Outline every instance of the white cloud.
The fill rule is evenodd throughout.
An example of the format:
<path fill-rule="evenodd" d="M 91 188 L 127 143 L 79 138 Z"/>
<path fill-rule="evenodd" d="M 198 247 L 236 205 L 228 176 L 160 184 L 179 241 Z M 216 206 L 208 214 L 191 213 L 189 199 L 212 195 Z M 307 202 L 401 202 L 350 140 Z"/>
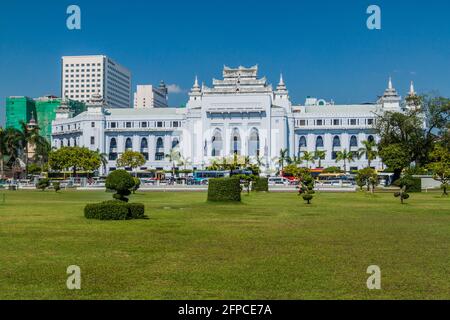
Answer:
<path fill-rule="evenodd" d="M 179 86 L 180 85 L 174 84 L 171 84 L 167 85 L 168 92 L 172 94 L 180 94 L 185 92 L 186 91 Z"/>

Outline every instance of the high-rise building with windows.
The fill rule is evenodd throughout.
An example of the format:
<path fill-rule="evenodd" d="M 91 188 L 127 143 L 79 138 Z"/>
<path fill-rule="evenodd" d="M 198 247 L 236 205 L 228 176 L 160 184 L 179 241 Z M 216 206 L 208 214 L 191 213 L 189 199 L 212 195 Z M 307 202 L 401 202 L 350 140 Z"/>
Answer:
<path fill-rule="evenodd" d="M 151 85 L 138 85 L 137 90 L 134 94 L 134 108 L 138 109 L 159 108 L 168 108 L 168 91 L 167 87 L 162 80 L 158 88 Z"/>
<path fill-rule="evenodd" d="M 130 108 L 132 99 L 131 94 L 131 74 L 129 70 L 114 61 L 108 57 L 103 55 L 94 55 L 92 56 L 66 56 L 62 57 L 62 73 L 61 96 L 65 98 L 85 103 L 90 101 L 92 95 L 99 94 L 110 108 Z"/>

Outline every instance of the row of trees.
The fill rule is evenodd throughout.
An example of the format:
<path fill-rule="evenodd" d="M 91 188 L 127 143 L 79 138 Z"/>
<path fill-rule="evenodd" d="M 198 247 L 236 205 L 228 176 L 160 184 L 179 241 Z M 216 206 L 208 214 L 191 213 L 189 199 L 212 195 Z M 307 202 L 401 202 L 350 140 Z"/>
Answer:
<path fill-rule="evenodd" d="M 368 167 L 370 167 L 372 163 L 378 156 L 377 146 L 375 141 L 362 141 L 363 148 L 362 146 L 357 152 L 349 151 L 345 149 L 336 153 L 336 163 L 343 163 L 344 167 L 344 172 L 347 172 L 347 164 L 351 164 L 353 162 L 357 159 L 366 158 L 368 162 Z M 293 156 L 295 157 L 290 157 L 287 150 L 284 149 L 280 151 L 280 155 L 275 159 L 278 164 L 281 171 L 285 171 L 284 170 L 285 165 L 301 165 L 305 162 L 307 169 L 312 164 L 318 163 L 318 167 L 321 168 L 322 166 L 322 162 L 326 157 L 326 151 L 322 150 L 318 150 L 314 152 L 303 152 L 301 157 Z"/>
<path fill-rule="evenodd" d="M 446 196 L 450 179 L 450 99 L 430 95 L 410 97 L 409 105 L 419 107 L 405 113 L 389 112 L 377 117 L 376 129 L 381 138 L 380 142 L 377 147 L 382 160 L 388 168 L 386 171 L 394 173 L 394 180 L 399 180 L 404 172 L 417 174 L 432 173 L 435 179 L 441 182 L 443 191 Z"/>

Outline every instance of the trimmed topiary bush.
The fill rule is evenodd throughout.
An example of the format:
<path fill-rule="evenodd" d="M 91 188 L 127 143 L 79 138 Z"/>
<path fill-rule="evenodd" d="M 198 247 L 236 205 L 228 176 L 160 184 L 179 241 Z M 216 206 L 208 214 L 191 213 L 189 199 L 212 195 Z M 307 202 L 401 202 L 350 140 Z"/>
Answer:
<path fill-rule="evenodd" d="M 46 178 L 40 180 L 39 181 L 36 185 L 36 188 L 40 190 L 44 191 L 48 188 L 50 187 L 50 180 Z"/>
<path fill-rule="evenodd" d="M 135 203 L 131 204 L 121 201 L 115 200 L 114 200 L 96 204 L 90 204 L 86 206 L 84 211 L 86 219 L 109 220 L 122 220 L 141 219 L 145 218 L 145 207 L 143 204 Z"/>
<path fill-rule="evenodd" d="M 88 204 L 85 208 L 84 212 L 87 219 L 107 220 L 127 220 L 128 218 L 129 211 L 125 203 L 118 201 L 109 201 L 104 203 L 92 204 Z"/>
<path fill-rule="evenodd" d="M 129 210 L 129 215 L 130 219 L 141 219 L 145 218 L 145 208 L 144 204 L 138 203 L 128 203 L 127 206 Z"/>
<path fill-rule="evenodd" d="M 132 189 L 133 194 L 135 194 L 138 189 L 140 188 L 141 184 L 141 180 L 139 178 L 135 177 L 133 178 L 135 183 L 135 184 L 133 188 Z"/>
<path fill-rule="evenodd" d="M 234 178 L 220 178 L 216 179 L 210 179 L 208 189 L 208 202 L 241 202 L 241 192 L 242 192 L 240 183 L 240 179 Z"/>
<path fill-rule="evenodd" d="M 414 177 L 412 178 L 411 179 L 411 184 L 408 186 L 406 191 L 410 193 L 421 193 L 422 191 L 422 182 L 420 178 L 416 178 Z"/>
<path fill-rule="evenodd" d="M 312 198 L 313 200 L 313 195 L 309 193 L 308 193 L 306 194 L 305 194 L 302 196 L 304 201 L 306 201 L 308 205 L 311 204 Z"/>
<path fill-rule="evenodd" d="M 55 191 L 55 192 L 59 192 L 61 190 L 61 186 L 60 182 L 53 182 L 53 187 Z"/>
<path fill-rule="evenodd" d="M 259 177 L 253 182 L 252 189 L 253 191 L 260 192 L 268 192 L 269 190 L 268 178 L 263 178 Z"/>
<path fill-rule="evenodd" d="M 123 170 L 116 170 L 109 174 L 106 180 L 106 185 L 105 185 L 108 190 L 112 190 L 116 192 L 113 196 L 114 199 L 119 200 L 124 202 L 128 202 L 130 200 L 126 197 L 131 194 L 131 190 L 135 187 L 135 180 L 127 171 Z"/>

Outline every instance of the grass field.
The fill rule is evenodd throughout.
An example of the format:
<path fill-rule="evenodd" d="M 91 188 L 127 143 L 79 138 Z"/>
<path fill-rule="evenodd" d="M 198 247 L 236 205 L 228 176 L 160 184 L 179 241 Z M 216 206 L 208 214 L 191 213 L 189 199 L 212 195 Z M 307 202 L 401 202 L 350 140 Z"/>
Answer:
<path fill-rule="evenodd" d="M 243 197 L 243 205 L 206 204 L 204 193 L 151 193 L 134 195 L 132 200 L 145 203 L 149 220 L 117 222 L 88 221 L 83 216 L 84 204 L 110 199 L 111 195 L 101 192 L 24 192 L 5 192 L 6 202 L 0 205 L 0 299 L 450 299 L 450 199 L 436 194 L 413 194 L 407 205 L 402 205 L 390 194 L 318 194 L 309 207 L 295 194 L 257 194 Z M 82 291 L 66 290 L 66 268 L 70 265 L 80 265 L 82 274 Z M 368 291 L 366 269 L 371 265 L 379 265 L 382 271 L 382 291 Z"/>

